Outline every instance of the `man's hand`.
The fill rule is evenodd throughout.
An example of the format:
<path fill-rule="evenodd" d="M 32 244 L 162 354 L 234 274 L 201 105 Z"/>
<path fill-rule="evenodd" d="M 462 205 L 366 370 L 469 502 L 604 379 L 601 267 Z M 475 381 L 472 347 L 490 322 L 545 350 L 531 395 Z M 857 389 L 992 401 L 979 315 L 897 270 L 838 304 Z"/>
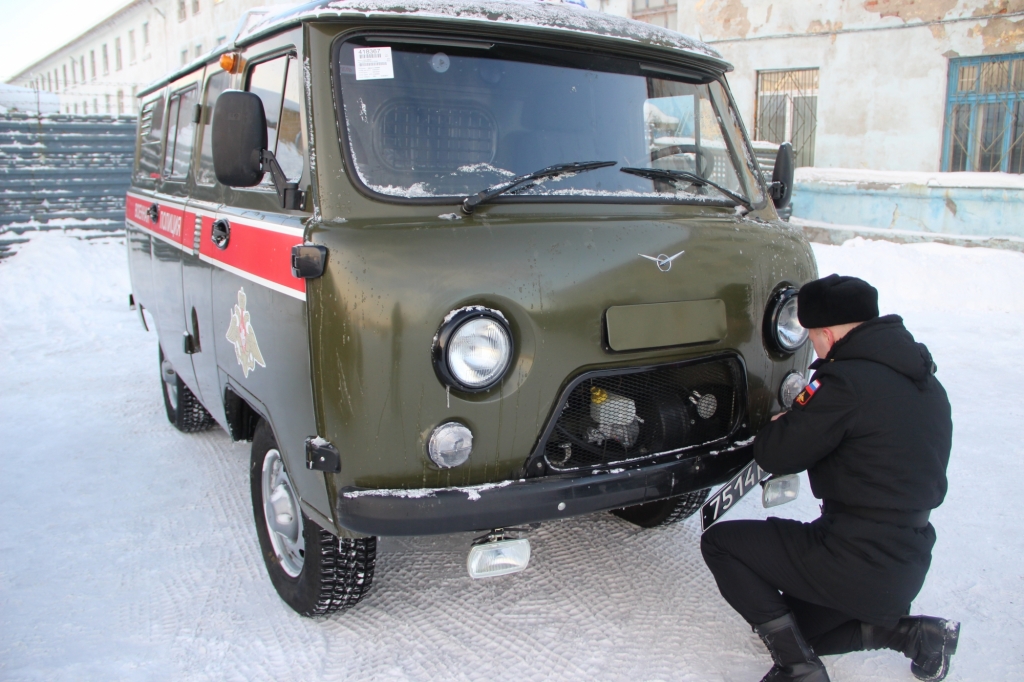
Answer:
<path fill-rule="evenodd" d="M 783 411 L 771 417 L 771 421 L 775 421 L 783 416 L 788 413 L 788 409 Z"/>

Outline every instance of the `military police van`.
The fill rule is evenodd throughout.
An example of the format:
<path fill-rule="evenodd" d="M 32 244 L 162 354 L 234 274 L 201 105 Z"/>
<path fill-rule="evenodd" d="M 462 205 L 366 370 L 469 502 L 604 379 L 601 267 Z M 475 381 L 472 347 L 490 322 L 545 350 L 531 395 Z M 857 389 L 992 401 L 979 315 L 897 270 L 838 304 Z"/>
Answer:
<path fill-rule="evenodd" d="M 269 576 L 282 598 L 302 615 L 322 615 L 356 604 L 372 584 L 377 537 L 477 532 L 466 562 L 473 578 L 512 573 L 527 566 L 531 525 L 605 510 L 645 528 L 670 523 L 698 511 L 712 486 L 737 481 L 706 505 L 712 521 L 760 479 L 749 446 L 754 434 L 802 385 L 810 351 L 796 317 L 796 287 L 817 275 L 812 253 L 802 234 L 777 218 L 792 185 L 791 150 L 781 148 L 773 182 L 763 179 L 724 75 L 732 67 L 712 48 L 668 30 L 562 3 L 342 0 L 304 5 L 263 21 L 221 48 L 142 91 L 136 157 L 126 216 L 133 302 L 159 339 L 159 368 L 168 420 L 186 433 L 219 424 L 236 440 L 252 440 L 251 483 L 254 518 Z"/>

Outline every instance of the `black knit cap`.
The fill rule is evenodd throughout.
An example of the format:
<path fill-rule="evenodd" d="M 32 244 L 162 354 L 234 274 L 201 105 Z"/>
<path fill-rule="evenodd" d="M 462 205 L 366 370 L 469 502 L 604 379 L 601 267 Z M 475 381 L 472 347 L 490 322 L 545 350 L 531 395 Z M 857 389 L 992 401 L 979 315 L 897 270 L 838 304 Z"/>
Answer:
<path fill-rule="evenodd" d="M 874 287 L 859 278 L 832 274 L 826 277 L 806 283 L 798 292 L 798 318 L 801 325 L 806 328 L 820 328 L 870 320 L 878 317 L 878 292 Z"/>

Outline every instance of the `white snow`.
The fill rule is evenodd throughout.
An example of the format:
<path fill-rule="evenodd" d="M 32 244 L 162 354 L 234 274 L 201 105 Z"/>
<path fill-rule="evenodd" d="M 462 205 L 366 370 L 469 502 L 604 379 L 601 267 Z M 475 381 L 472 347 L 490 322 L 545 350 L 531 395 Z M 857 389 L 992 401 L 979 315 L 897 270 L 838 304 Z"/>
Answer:
<path fill-rule="evenodd" d="M 642 531 L 606 513 L 549 524 L 529 534 L 534 554 L 528 570 L 514 576 L 474 582 L 464 564 L 473 535 L 382 539 L 373 593 L 355 610 L 316 622 L 296 616 L 275 594 L 261 562 L 249 499 L 248 444 L 233 444 L 221 430 L 189 435 L 176 432 L 164 418 L 157 373 L 156 342 L 126 305 L 129 291 L 123 239 L 72 231 L 32 233 L 14 256 L 0 261 L 0 457 L 4 480 L 0 506 L 0 678 L 6 680 L 489 680 L 494 679 L 722 682 L 760 679 L 771 663 L 761 643 L 723 601 L 699 554 L 698 520 L 659 530 Z M 917 338 L 930 346 L 953 405 L 955 428 L 949 495 L 932 517 L 938 536 L 932 568 L 914 610 L 962 620 L 964 624 L 949 680 L 994 682 L 1024 679 L 1024 535 L 1019 488 L 1024 477 L 1024 363 L 1020 351 L 1024 332 L 1024 253 L 928 244 L 902 245 L 857 240 L 841 247 L 814 245 L 821 273 L 859 274 L 879 288 L 882 311 L 902 313 Z M 835 682 L 913 681 L 906 658 L 880 650 L 824 659 Z M 805 480 L 800 500 L 771 510 L 774 515 L 811 520 L 818 511 Z M 765 518 L 756 495 L 749 495 L 726 518 Z"/>
<path fill-rule="evenodd" d="M 796 169 L 796 181 L 843 185 L 866 185 L 885 186 L 914 185 L 944 188 L 969 188 L 1024 189 L 1024 175 L 998 172 L 933 172 L 887 171 L 857 169 L 805 167 Z"/>

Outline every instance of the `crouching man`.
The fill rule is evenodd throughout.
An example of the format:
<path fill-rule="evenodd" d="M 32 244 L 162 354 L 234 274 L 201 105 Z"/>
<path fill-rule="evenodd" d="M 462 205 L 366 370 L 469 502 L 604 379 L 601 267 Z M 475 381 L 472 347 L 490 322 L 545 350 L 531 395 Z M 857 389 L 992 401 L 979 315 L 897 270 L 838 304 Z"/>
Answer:
<path fill-rule="evenodd" d="M 877 291 L 861 279 L 832 275 L 806 284 L 798 293 L 798 315 L 817 353 L 813 379 L 788 412 L 778 415 L 756 435 L 753 454 L 761 469 L 777 475 L 807 471 L 814 497 L 823 500 L 821 517 L 809 524 L 781 519 L 723 522 L 711 527 L 702 537 L 702 552 L 724 598 L 753 626 L 768 648 L 775 664 L 762 682 L 828 682 L 828 675 L 818 656 L 870 649 L 893 649 L 912 659 L 911 670 L 919 680 L 943 680 L 959 637 L 959 623 L 926 616 L 908 616 L 910 605 L 923 585 L 936 536 L 928 514 L 944 500 L 952 431 L 950 406 L 928 349 L 914 340 L 897 315 L 878 317 Z"/>

